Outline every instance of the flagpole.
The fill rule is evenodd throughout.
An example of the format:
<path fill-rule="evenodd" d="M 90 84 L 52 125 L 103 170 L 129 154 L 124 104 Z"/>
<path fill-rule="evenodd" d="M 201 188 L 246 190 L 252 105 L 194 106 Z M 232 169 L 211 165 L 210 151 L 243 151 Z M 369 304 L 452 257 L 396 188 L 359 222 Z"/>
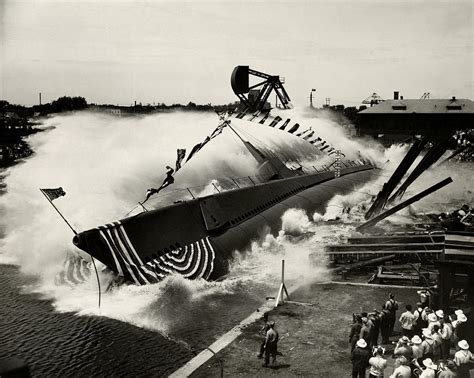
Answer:
<path fill-rule="evenodd" d="M 77 234 L 77 233 L 66 219 L 58 209 L 49 198 L 43 191 L 42 189 L 39 189 L 44 196 L 45 196 L 48 201 L 53 207 L 74 233 L 76 236 Z"/>

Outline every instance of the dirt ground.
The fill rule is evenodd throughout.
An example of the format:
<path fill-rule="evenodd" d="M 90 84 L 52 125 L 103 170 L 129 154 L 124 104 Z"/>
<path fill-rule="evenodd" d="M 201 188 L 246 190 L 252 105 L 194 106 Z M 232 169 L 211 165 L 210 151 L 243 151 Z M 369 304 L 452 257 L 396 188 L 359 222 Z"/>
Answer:
<path fill-rule="evenodd" d="M 271 311 L 269 319 L 275 321 L 280 337 L 278 348 L 280 354 L 277 358 L 278 367 L 274 369 L 261 367 L 263 360 L 256 358 L 262 338 L 258 333 L 264 322 L 253 324 L 247 327 L 236 341 L 223 350 L 193 373 L 192 377 L 219 377 L 223 368 L 224 376 L 260 377 L 265 376 L 285 376 L 336 377 L 350 376 L 351 371 L 349 335 L 353 312 L 372 311 L 376 308 L 380 309 L 391 291 L 399 304 L 398 317 L 403 311 L 406 304 L 414 304 L 419 300 L 415 289 L 356 286 L 351 286 L 331 283 L 329 284 L 314 284 L 299 290 L 291 294 L 291 300 L 312 304 L 306 305 L 287 303 Z M 386 372 L 387 376 L 393 369 L 393 360 L 390 359 Z M 389 356 L 394 345 L 388 344 L 387 349 Z M 399 337 L 392 337 L 393 342 Z M 395 332 L 399 331 L 396 324 Z"/>

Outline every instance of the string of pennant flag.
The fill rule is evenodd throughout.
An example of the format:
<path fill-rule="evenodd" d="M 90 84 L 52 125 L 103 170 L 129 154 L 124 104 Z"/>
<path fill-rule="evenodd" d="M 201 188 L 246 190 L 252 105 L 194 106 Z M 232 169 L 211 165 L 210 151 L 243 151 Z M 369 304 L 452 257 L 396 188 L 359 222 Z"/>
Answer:
<path fill-rule="evenodd" d="M 221 118 L 222 121 L 212 133 L 208 136 L 201 142 L 195 145 L 187 156 L 186 160 L 184 160 L 186 156 L 186 149 L 177 149 L 177 158 L 175 166 L 175 173 L 182 168 L 183 165 L 185 164 L 199 151 L 208 143 L 213 139 L 222 133 L 223 129 L 229 124 L 229 121 L 223 118 Z"/>
<path fill-rule="evenodd" d="M 264 125 L 284 131 L 301 138 L 314 146 L 323 152 L 329 155 L 337 154 L 337 150 L 320 137 L 316 135 L 314 130 L 311 127 L 307 128 L 302 127 L 299 123 L 293 123 L 289 117 L 285 120 L 279 116 L 271 116 L 268 111 L 258 111 L 254 113 L 249 113 L 244 111 L 237 114 L 235 118 L 253 122 Z M 346 156 L 341 151 L 340 156 Z"/>
<path fill-rule="evenodd" d="M 264 125 L 284 131 L 301 138 L 311 144 L 315 147 L 329 155 L 337 154 L 337 150 L 320 137 L 316 135 L 314 130 L 311 127 L 307 128 L 302 127 L 299 123 L 292 124 L 290 117 L 284 121 L 280 116 L 271 116 L 269 112 L 262 111 L 258 111 L 254 113 L 244 111 L 235 115 L 235 118 L 249 121 Z M 186 156 L 186 149 L 177 149 L 177 158 L 175 166 L 175 172 L 176 172 L 210 141 L 220 134 L 221 134 L 224 128 L 229 124 L 230 120 L 226 119 L 223 113 L 218 113 L 221 122 L 211 135 L 206 137 L 203 141 L 197 144 L 192 148 L 185 161 L 184 160 Z M 340 156 L 346 156 L 341 151 Z"/>
<path fill-rule="evenodd" d="M 299 123 L 292 123 L 290 118 L 284 120 L 279 116 L 271 116 L 268 111 L 259 111 L 252 113 L 244 111 L 234 116 L 236 119 L 240 119 L 275 128 L 287 132 L 304 140 L 328 155 L 339 154 L 344 158 L 345 155 L 333 147 L 320 137 L 316 135 L 314 130 L 310 127 L 306 128 L 301 127 Z M 177 149 L 177 156 L 174 170 L 170 169 L 167 176 L 172 175 L 179 171 L 186 163 L 208 143 L 213 139 L 222 133 L 223 129 L 230 124 L 231 120 L 229 118 L 230 114 L 216 111 L 221 122 L 212 133 L 201 142 L 195 145 L 187 155 L 184 148 Z M 139 204 L 143 206 L 150 196 L 159 192 L 162 188 L 166 187 L 165 182 L 170 179 L 167 177 L 162 185 L 159 189 L 149 189 L 145 200 Z M 171 180 L 167 184 L 171 184 L 175 180 Z"/>

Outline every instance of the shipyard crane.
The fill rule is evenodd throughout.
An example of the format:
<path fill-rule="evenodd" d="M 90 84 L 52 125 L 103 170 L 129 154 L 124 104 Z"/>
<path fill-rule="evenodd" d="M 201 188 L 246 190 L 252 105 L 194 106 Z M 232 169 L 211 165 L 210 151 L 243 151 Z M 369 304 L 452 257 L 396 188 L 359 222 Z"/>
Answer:
<path fill-rule="evenodd" d="M 234 68 L 231 77 L 231 85 L 234 92 L 248 111 L 258 111 L 267 110 L 266 105 L 267 101 L 272 91 L 275 91 L 277 97 L 280 101 L 282 108 L 287 109 L 291 108 L 290 99 L 288 94 L 283 86 L 282 78 L 277 75 L 272 75 L 251 69 L 249 66 L 238 66 Z M 249 75 L 251 75 L 263 79 L 263 81 L 249 87 Z"/>

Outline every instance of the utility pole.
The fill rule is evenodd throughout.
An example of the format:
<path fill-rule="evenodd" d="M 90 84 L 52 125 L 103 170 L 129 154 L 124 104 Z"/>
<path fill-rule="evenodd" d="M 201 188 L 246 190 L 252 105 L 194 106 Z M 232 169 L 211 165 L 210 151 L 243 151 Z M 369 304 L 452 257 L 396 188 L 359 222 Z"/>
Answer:
<path fill-rule="evenodd" d="M 39 104 L 41 107 L 42 103 L 41 92 L 39 92 Z"/>
<path fill-rule="evenodd" d="M 310 93 L 310 107 L 313 108 L 314 108 L 313 103 L 313 92 L 316 92 L 316 89 L 312 89 Z"/>

